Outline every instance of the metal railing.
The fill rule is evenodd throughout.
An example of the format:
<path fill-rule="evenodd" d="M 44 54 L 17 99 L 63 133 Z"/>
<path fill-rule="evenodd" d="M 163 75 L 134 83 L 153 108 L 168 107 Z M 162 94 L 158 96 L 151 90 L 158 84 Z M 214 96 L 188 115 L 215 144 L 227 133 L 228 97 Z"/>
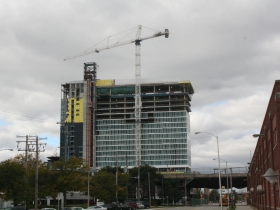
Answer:
<path fill-rule="evenodd" d="M 218 169 L 216 168 L 212 168 L 208 167 L 210 168 L 192 168 L 191 171 L 186 171 L 188 172 L 182 171 L 174 171 L 164 172 L 160 172 L 158 173 L 165 174 L 209 174 L 218 174 Z M 232 174 L 246 174 L 248 172 L 248 168 L 244 166 L 245 167 L 229 167 L 230 170 L 231 168 L 232 170 Z M 227 174 L 226 172 L 226 168 L 221 168 L 221 174 Z M 231 172 L 228 170 L 228 174 L 229 173 Z"/>

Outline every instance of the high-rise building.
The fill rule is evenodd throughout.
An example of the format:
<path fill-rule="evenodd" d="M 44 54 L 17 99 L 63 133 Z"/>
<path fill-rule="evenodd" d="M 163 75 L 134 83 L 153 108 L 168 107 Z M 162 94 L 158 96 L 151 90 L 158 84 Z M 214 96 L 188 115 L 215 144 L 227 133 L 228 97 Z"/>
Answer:
<path fill-rule="evenodd" d="M 84 72 L 84 80 L 71 82 L 62 85 L 61 110 L 61 134 L 60 151 L 61 157 L 67 158 L 73 155 L 82 158 L 94 169 L 98 169 L 107 166 L 119 166 L 131 168 L 137 166 L 137 156 L 135 138 L 135 83 L 120 84 L 115 80 L 96 80 L 95 63 L 85 63 Z M 189 112 L 191 112 L 190 103 L 194 91 L 190 81 L 178 81 L 176 82 L 153 82 L 141 84 L 141 125 L 140 164 L 143 165 L 147 164 L 156 167 L 160 171 L 185 171 L 190 169 L 191 165 L 191 154 L 190 123 Z"/>

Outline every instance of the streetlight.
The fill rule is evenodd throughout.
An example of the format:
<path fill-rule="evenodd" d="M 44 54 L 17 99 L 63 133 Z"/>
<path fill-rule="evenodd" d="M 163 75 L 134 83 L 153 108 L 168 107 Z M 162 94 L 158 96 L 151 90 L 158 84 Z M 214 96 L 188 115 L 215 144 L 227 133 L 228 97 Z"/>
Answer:
<path fill-rule="evenodd" d="M 228 199 L 228 209 L 229 207 L 229 192 L 228 179 L 228 170 L 227 161 L 222 159 L 219 160 L 222 160 L 226 162 L 226 167 L 227 179 L 227 183 L 228 197 L 227 195 Z M 212 160 L 217 160 L 215 159 L 214 159 Z"/>
<path fill-rule="evenodd" d="M 13 149 L 0 149 L 0 151 L 9 150 L 9 151 L 13 151 Z"/>
<path fill-rule="evenodd" d="M 218 162 L 219 176 L 219 180 L 220 196 L 220 200 L 221 210 L 223 209 L 222 201 L 222 197 L 221 184 L 221 179 L 220 166 L 220 162 L 219 151 L 218 136 L 213 135 L 212 133 L 206 132 L 195 132 L 195 134 L 205 133 L 215 137 L 217 141 L 217 148 Z"/>
<path fill-rule="evenodd" d="M 255 138 L 263 136 L 266 136 L 266 134 L 253 134 L 252 136 Z"/>

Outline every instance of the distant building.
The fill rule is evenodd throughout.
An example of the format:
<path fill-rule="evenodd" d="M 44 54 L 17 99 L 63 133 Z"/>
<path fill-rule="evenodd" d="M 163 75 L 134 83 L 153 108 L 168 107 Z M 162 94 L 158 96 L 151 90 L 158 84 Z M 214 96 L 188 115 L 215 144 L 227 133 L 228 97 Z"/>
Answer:
<path fill-rule="evenodd" d="M 53 167 L 54 162 L 59 161 L 59 159 L 60 157 L 55 155 L 55 156 L 46 157 L 48 158 L 47 163 L 47 167 L 50 169 L 54 168 Z"/>
<path fill-rule="evenodd" d="M 280 209 L 279 194 L 279 189 L 280 151 L 280 147 L 279 142 L 280 138 L 279 134 L 280 130 L 280 80 L 276 80 L 273 89 L 264 118 L 264 120 L 259 134 L 256 135 L 258 138 L 255 150 L 253 154 L 251 162 L 249 166 L 248 177 L 247 181 L 248 187 L 248 204 L 252 205 L 257 209 Z M 266 173 L 269 168 L 273 170 L 277 174 L 276 178 L 277 182 L 273 184 L 269 182 L 262 176 Z"/>
<path fill-rule="evenodd" d="M 136 147 L 140 146 L 140 164 L 143 165 L 147 164 L 155 167 L 162 171 L 174 170 L 179 171 L 186 171 L 190 169 L 191 165 L 190 116 L 189 115 L 192 96 L 194 92 L 191 81 L 159 82 L 145 83 L 141 84 L 141 99 L 142 103 L 141 112 L 141 144 L 137 145 L 135 141 L 135 84 L 121 84 L 114 80 L 97 80 L 96 77 L 95 63 L 84 63 L 84 80 L 66 83 L 61 85 L 61 118 L 60 151 L 61 156 L 67 158 L 70 156 L 74 156 L 82 158 L 95 170 L 107 166 L 114 166 L 116 165 L 129 168 L 137 166 L 137 158 Z"/>
<path fill-rule="evenodd" d="M 205 197 L 206 195 L 205 199 L 208 198 L 209 198 L 210 192 L 211 191 L 207 188 L 203 188 L 205 189 L 203 190 L 204 192 Z"/>

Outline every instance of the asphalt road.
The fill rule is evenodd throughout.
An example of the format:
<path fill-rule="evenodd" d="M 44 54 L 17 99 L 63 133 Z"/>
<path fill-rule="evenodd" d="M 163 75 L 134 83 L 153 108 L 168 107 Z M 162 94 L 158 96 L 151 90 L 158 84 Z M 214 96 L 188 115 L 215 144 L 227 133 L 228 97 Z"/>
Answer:
<path fill-rule="evenodd" d="M 155 208 L 152 209 L 156 210 L 188 210 L 221 210 L 221 207 L 216 204 L 211 204 L 207 205 L 193 206 L 173 207 Z M 246 203 L 238 203 L 236 206 L 236 210 L 251 210 L 253 209 L 249 207 L 251 206 L 247 206 Z M 227 206 L 223 206 L 223 210 L 227 210 L 228 207 Z"/>

